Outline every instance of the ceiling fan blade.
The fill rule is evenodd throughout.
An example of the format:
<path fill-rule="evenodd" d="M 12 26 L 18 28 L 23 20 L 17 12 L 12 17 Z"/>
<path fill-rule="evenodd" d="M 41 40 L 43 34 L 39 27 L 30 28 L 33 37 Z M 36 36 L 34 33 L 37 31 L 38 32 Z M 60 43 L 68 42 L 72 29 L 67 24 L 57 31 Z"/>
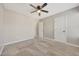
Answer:
<path fill-rule="evenodd" d="M 34 10 L 36 11 L 32 11 L 31 13 L 37 12 L 39 10 Z"/>
<path fill-rule="evenodd" d="M 43 12 L 48 13 L 48 11 L 44 10 L 40 10 Z"/>
<path fill-rule="evenodd" d="M 30 4 L 30 6 L 36 9 L 37 9 L 34 5 Z"/>
<path fill-rule="evenodd" d="M 47 4 L 48 3 L 45 3 L 40 7 L 44 8 Z"/>

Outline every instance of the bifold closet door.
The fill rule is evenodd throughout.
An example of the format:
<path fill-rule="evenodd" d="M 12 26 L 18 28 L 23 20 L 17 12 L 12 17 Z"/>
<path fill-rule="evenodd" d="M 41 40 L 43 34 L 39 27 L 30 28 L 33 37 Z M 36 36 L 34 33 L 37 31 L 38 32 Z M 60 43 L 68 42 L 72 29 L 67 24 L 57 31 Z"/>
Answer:
<path fill-rule="evenodd" d="M 74 10 L 70 10 L 73 12 L 69 14 L 68 16 L 69 20 L 68 18 L 69 25 L 68 29 L 69 29 L 68 33 L 68 37 L 67 42 L 72 44 L 79 45 L 79 11 L 75 11 L 78 10 L 76 9 L 73 11 Z"/>
<path fill-rule="evenodd" d="M 44 27 L 43 25 L 44 29 L 44 38 L 54 39 L 54 21 L 53 17 L 48 17 L 50 18 L 46 18 L 44 22 Z"/>
<path fill-rule="evenodd" d="M 39 38 L 43 38 L 43 22 L 39 22 L 38 27 L 38 34 Z"/>

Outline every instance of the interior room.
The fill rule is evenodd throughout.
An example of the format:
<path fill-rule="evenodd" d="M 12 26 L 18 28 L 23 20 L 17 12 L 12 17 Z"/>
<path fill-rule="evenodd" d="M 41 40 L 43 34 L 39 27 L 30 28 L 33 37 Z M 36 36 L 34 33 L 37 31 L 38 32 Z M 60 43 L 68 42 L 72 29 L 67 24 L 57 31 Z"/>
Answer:
<path fill-rule="evenodd" d="M 79 56 L 79 4 L 77 3 L 0 3 L 0 56 Z"/>

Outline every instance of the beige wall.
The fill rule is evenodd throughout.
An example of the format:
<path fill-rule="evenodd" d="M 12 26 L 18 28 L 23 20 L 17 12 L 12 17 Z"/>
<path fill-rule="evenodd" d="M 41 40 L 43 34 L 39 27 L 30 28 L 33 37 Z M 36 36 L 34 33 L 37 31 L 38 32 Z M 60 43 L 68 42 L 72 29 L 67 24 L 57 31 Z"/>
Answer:
<path fill-rule="evenodd" d="M 10 42 L 22 40 L 26 40 L 34 38 L 35 34 L 36 25 L 37 19 L 30 18 L 29 16 L 25 16 L 15 12 L 9 10 L 5 10 L 5 18 L 4 16 L 5 20 L 4 18 L 5 30 L 5 41 L 3 42 L 7 43 L 5 42 Z"/>
<path fill-rule="evenodd" d="M 10 10 L 4 9 L 4 11 L 1 9 L 1 7 L 0 7 L 0 44 L 8 44 L 8 43 L 12 43 L 12 42 L 18 42 L 18 41 L 22 41 L 22 40 L 28 40 L 28 39 L 31 39 L 34 38 L 35 35 L 36 33 L 36 24 L 38 20 L 37 19 L 35 19 L 33 17 L 29 17 L 28 15 L 25 16 L 25 15 L 22 15 L 22 14 Z M 4 12 L 4 15 L 3 15 L 3 12 Z M 3 35 L 3 38 L 2 38 L 2 35 Z M 3 19 L 3 18 L 5 18 Z M 5 32 L 3 33 L 3 32 Z M 4 31 L 3 30 L 4 30 Z"/>
<path fill-rule="evenodd" d="M 3 21 L 3 17 L 4 13 L 3 10 L 4 12 L 2 4 L 0 4 L 0 46 L 3 42 L 3 38 L 4 40 L 3 35 L 3 31 L 4 33 L 3 26 L 4 28 Z"/>

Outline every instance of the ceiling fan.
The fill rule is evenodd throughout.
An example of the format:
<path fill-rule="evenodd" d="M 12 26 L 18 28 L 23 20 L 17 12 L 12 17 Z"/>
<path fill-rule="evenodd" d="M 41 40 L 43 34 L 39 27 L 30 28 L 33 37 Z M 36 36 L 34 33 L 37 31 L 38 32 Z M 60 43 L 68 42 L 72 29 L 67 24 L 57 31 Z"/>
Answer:
<path fill-rule="evenodd" d="M 40 17 L 42 11 L 43 12 L 48 13 L 48 11 L 47 10 L 43 10 L 44 7 L 47 6 L 47 3 L 44 3 L 41 7 L 39 4 L 36 8 L 34 5 L 30 4 L 31 8 L 32 7 L 36 9 L 30 13 L 32 13 L 37 12 Z"/>

